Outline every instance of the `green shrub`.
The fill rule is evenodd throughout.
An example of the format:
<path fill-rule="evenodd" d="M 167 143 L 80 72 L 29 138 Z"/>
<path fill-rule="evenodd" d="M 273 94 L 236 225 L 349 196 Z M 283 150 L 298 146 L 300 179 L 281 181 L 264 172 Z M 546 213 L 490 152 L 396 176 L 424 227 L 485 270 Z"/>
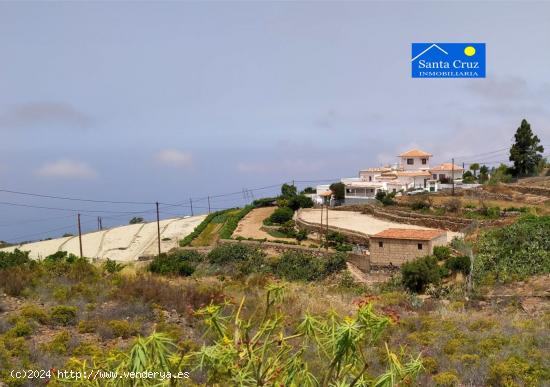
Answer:
<path fill-rule="evenodd" d="M 26 305 L 21 309 L 20 314 L 28 319 L 34 320 L 41 324 L 47 324 L 49 321 L 49 317 L 46 311 L 42 308 L 36 305 L 30 304 Z"/>
<path fill-rule="evenodd" d="M 412 202 L 410 206 L 412 210 L 418 210 L 429 209 L 431 206 L 429 202 L 425 199 L 419 199 Z"/>
<path fill-rule="evenodd" d="M 30 335 L 33 331 L 33 327 L 28 323 L 28 321 L 24 318 L 20 318 L 22 317 L 16 319 L 14 326 L 7 333 L 11 334 L 16 337 L 22 337 Z"/>
<path fill-rule="evenodd" d="M 289 280 L 311 281 L 321 279 L 331 274 L 339 271 L 346 267 L 346 255 L 341 253 L 334 254 L 326 258 L 320 258 L 306 252 L 294 251 L 287 251 L 282 254 L 272 265 L 273 272 L 280 277 Z"/>
<path fill-rule="evenodd" d="M 170 275 L 189 276 L 194 273 L 197 263 L 203 260 L 203 256 L 196 251 L 190 250 L 183 250 L 170 253 L 163 253 L 155 257 L 153 261 L 148 265 L 148 270 L 154 273 L 164 275 Z"/>
<path fill-rule="evenodd" d="M 430 256 L 426 256 L 403 264 L 401 268 L 401 272 L 403 285 L 413 292 L 423 292 L 428 284 L 437 284 L 440 279 L 440 272 L 436 257 Z"/>
<path fill-rule="evenodd" d="M 280 225 L 282 226 L 278 228 L 278 230 L 284 237 L 288 237 L 291 238 L 295 237 L 297 233 L 295 228 L 295 224 L 294 220 L 290 220 Z"/>
<path fill-rule="evenodd" d="M 54 353 L 60 355 L 66 355 L 69 349 L 69 344 L 71 337 L 70 333 L 65 330 L 55 335 L 51 341 L 47 343 L 42 344 L 42 349 L 48 352 Z"/>
<path fill-rule="evenodd" d="M 93 320 L 80 320 L 78 324 L 77 329 L 79 333 L 94 333 L 96 330 L 97 322 Z"/>
<path fill-rule="evenodd" d="M 126 338 L 137 335 L 139 331 L 139 327 L 136 323 L 125 320 L 112 320 L 108 322 L 108 325 L 112 330 L 115 337 L 119 337 Z"/>
<path fill-rule="evenodd" d="M 107 272 L 111 274 L 113 274 L 121 271 L 124 267 L 124 265 L 117 262 L 113 260 L 107 258 L 107 259 L 103 264 L 103 269 Z"/>
<path fill-rule="evenodd" d="M 512 356 L 503 361 L 493 364 L 490 369 L 490 373 L 488 381 L 490 385 L 507 386 L 515 386 L 519 385 L 534 386 L 543 385 L 542 381 L 545 380 L 547 381 L 550 376 L 550 372 L 546 369 L 546 370 L 540 365 L 535 365 L 531 364 L 526 360 L 516 356 Z"/>
<path fill-rule="evenodd" d="M 260 198 L 262 199 L 257 199 L 252 202 L 253 206 L 256 208 L 266 207 L 273 206 L 276 200 L 276 198 Z"/>
<path fill-rule="evenodd" d="M 287 207 L 279 207 L 270 215 L 269 219 L 272 223 L 281 224 L 282 224 L 290 220 L 292 220 L 294 212 L 291 208 Z"/>
<path fill-rule="evenodd" d="M 385 191 L 379 190 L 376 194 L 376 199 L 381 202 L 384 206 L 393 205 L 397 202 L 394 200 L 396 193 L 394 192 L 389 193 Z"/>
<path fill-rule="evenodd" d="M 446 371 L 444 372 L 438 373 L 437 375 L 433 376 L 433 382 L 434 382 L 436 386 L 446 387 L 450 387 L 458 385 L 459 381 L 459 379 L 455 371 Z"/>
<path fill-rule="evenodd" d="M 453 272 L 460 272 L 465 275 L 467 275 L 470 273 L 471 265 L 471 259 L 467 256 L 455 256 L 457 257 L 452 257 L 445 261 L 444 267 Z"/>
<path fill-rule="evenodd" d="M 51 309 L 50 314 L 50 318 L 51 322 L 58 325 L 67 326 L 76 324 L 77 316 L 77 308 L 72 306 L 60 305 L 61 306 L 56 306 Z"/>
<path fill-rule="evenodd" d="M 24 252 L 16 248 L 13 252 L 8 252 L 0 251 L 0 270 L 10 268 L 16 266 L 20 266 L 31 262 L 28 251 Z"/>
<path fill-rule="evenodd" d="M 222 244 L 211 250 L 207 256 L 207 260 L 211 263 L 216 264 L 221 264 L 233 262 L 238 261 L 244 261 L 256 256 L 260 253 L 258 249 L 254 247 L 249 246 L 242 243 L 233 243 L 231 244 Z"/>
<path fill-rule="evenodd" d="M 477 254 L 474 263 L 474 277 L 477 283 L 491 277 L 500 282 L 504 282 L 516 279 L 521 279 L 533 275 L 550 273 L 550 216 L 539 217 L 532 215 L 525 215 L 514 224 L 499 228 L 492 229 L 481 234 L 476 243 Z"/>
<path fill-rule="evenodd" d="M 440 261 L 448 259 L 451 255 L 451 250 L 449 247 L 445 246 L 434 246 L 433 251 L 433 255 Z"/>
<path fill-rule="evenodd" d="M 313 207 L 313 200 L 309 197 L 302 194 L 291 197 L 288 201 L 288 207 L 289 207 L 294 210 L 298 210 L 300 208 L 309 208 Z"/>
<path fill-rule="evenodd" d="M 308 235 L 308 233 L 306 229 L 300 229 L 296 234 L 296 238 L 298 241 L 302 241 L 307 239 Z"/>

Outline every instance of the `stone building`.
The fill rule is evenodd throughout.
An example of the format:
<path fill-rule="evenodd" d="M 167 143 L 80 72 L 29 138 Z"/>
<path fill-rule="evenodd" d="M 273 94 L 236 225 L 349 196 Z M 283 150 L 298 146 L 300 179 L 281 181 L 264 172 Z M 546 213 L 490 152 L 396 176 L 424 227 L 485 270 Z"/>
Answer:
<path fill-rule="evenodd" d="M 372 265 L 391 266 L 399 266 L 403 263 L 424 256 L 432 254 L 434 246 L 447 245 L 447 234 L 445 230 L 429 229 L 408 229 L 390 228 L 371 236 L 369 244 L 370 260 Z"/>

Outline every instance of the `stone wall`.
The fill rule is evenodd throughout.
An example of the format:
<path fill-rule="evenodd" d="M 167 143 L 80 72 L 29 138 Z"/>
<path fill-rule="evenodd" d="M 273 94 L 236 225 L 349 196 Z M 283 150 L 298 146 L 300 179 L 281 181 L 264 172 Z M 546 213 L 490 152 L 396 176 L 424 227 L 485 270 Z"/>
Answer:
<path fill-rule="evenodd" d="M 347 242 L 354 244 L 360 244 L 358 245 L 368 246 L 369 242 L 369 235 L 358 231 L 354 231 L 334 226 L 329 225 L 329 231 L 332 231 L 340 233 L 343 235 Z M 320 229 L 320 224 L 316 223 L 311 223 L 303 220 L 297 217 L 295 217 L 296 226 L 300 229 L 304 229 L 311 232 L 319 233 Z M 326 225 L 323 225 L 323 233 L 326 229 Z"/>
<path fill-rule="evenodd" d="M 418 213 L 403 209 L 397 206 L 385 207 L 370 205 L 356 205 L 352 206 L 347 206 L 337 207 L 333 210 L 348 211 L 355 211 L 370 215 L 375 217 L 400 223 L 416 225 L 424 227 L 449 230 L 453 231 L 462 232 L 473 225 L 474 221 L 470 219 L 457 217 L 431 215 Z M 476 222 L 481 226 L 493 226 L 498 225 L 503 222 L 500 220 L 481 220 Z"/>
<path fill-rule="evenodd" d="M 504 186 L 509 188 L 515 191 L 526 194 L 531 194 L 540 196 L 549 197 L 550 199 L 550 189 L 542 187 L 532 186 L 527 185 L 507 184 L 503 184 Z"/>

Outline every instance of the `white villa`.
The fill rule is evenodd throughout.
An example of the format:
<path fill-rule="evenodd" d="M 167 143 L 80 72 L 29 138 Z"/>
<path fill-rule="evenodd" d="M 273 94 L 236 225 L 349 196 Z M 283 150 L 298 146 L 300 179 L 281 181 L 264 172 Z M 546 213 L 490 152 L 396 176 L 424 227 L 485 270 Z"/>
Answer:
<path fill-rule="evenodd" d="M 359 176 L 355 178 L 342 178 L 341 182 L 346 185 L 346 201 L 373 199 L 378 191 L 395 192 L 415 190 L 424 190 L 428 192 L 437 192 L 440 183 L 446 183 L 452 179 L 460 180 L 464 171 L 462 167 L 447 162 L 430 168 L 430 160 L 433 155 L 427 152 L 417 149 L 413 149 L 398 155 L 399 161 L 395 164 L 382 167 L 359 170 Z M 316 187 L 318 201 L 322 201 L 321 197 L 326 195 L 329 190 L 329 185 L 320 185 Z"/>

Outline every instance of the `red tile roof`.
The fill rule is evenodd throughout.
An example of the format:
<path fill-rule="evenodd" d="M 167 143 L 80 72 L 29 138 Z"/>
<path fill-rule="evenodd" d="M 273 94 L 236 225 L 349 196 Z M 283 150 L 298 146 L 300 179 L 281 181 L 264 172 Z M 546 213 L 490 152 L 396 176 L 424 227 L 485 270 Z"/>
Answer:
<path fill-rule="evenodd" d="M 401 171 L 397 172 L 397 176 L 412 176 L 410 177 L 418 176 L 422 176 L 431 177 L 431 174 L 427 171 L 423 171 L 419 170 L 421 171 Z"/>
<path fill-rule="evenodd" d="M 401 157 L 430 157 L 433 155 L 431 154 L 426 152 L 418 149 L 413 149 L 398 155 Z"/>
<path fill-rule="evenodd" d="M 443 235 L 447 232 L 443 230 L 433 229 L 408 229 L 390 228 L 371 236 L 374 238 L 393 239 L 418 240 L 431 240 Z"/>
<path fill-rule="evenodd" d="M 453 164 L 451 163 L 443 163 L 439 165 L 429 169 L 431 170 L 429 171 L 452 171 L 453 169 Z M 461 167 L 455 164 L 454 166 L 454 170 L 457 171 L 461 171 L 465 170 Z"/>

